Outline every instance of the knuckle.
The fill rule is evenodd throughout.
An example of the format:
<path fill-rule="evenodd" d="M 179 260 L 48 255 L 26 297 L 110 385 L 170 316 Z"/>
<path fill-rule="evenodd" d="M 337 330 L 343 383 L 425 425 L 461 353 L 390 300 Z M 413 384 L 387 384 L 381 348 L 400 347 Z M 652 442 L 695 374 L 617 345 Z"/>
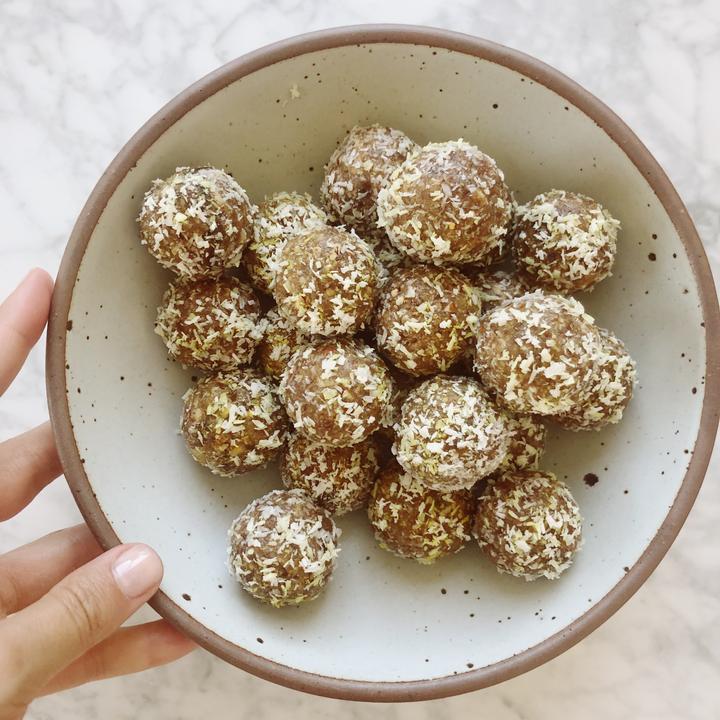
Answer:
<path fill-rule="evenodd" d="M 103 598 L 102 593 L 98 587 L 91 582 L 85 581 L 58 585 L 52 591 L 58 604 L 66 616 L 72 628 L 76 631 L 79 642 L 86 645 L 91 643 L 102 632 L 104 625 Z"/>

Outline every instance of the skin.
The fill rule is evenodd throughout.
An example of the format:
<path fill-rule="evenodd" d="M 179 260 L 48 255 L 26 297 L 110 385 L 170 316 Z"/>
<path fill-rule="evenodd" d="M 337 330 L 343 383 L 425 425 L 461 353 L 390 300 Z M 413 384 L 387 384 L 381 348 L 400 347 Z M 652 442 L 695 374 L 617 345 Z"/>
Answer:
<path fill-rule="evenodd" d="M 162 577 L 162 562 L 152 549 L 140 544 L 121 545 L 103 553 L 86 526 L 81 525 L 56 532 L 0 556 L 0 720 L 18 720 L 34 698 L 107 677 L 133 673 L 175 660 L 192 650 L 195 645 L 163 620 L 126 628 L 119 626 L 155 593 Z M 43 488 L 62 473 L 49 422 L 0 444 L 0 523 L 25 509 Z M 54 283 L 46 272 L 34 269 L 0 306 L 0 396 L 7 390 L 45 328 Z"/>

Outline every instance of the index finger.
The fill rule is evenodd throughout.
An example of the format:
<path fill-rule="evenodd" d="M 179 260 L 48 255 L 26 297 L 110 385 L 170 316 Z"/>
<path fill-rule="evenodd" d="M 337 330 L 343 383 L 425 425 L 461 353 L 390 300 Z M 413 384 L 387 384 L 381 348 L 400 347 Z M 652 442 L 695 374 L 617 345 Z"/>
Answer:
<path fill-rule="evenodd" d="M 6 300 L 0 306 L 0 396 L 4 393 L 21 368 L 28 354 L 40 337 L 47 321 L 52 293 L 53 282 L 48 273 L 40 269 L 33 269 Z"/>

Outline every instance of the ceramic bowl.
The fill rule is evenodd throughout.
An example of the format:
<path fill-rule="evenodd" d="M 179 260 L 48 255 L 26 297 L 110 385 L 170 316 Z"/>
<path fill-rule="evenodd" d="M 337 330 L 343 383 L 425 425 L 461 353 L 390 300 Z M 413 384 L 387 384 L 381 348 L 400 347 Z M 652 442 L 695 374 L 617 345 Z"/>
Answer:
<path fill-rule="evenodd" d="M 193 85 L 168 104 L 129 141 L 98 182 L 76 224 L 59 272 L 49 332 L 48 381 L 52 420 L 68 482 L 89 525 L 106 548 L 123 541 L 144 541 L 159 550 L 166 574 L 152 607 L 212 652 L 250 672 L 286 686 L 340 698 L 391 701 L 447 696 L 499 682 L 541 664 L 579 641 L 616 611 L 648 577 L 675 538 L 698 492 L 712 448 L 718 413 L 718 308 L 713 283 L 701 244 L 681 201 L 656 161 L 615 114 L 578 85 L 537 60 L 483 40 L 434 29 L 375 26 L 329 30 L 284 41 L 237 59 Z M 210 164 L 230 170 L 256 201 L 275 190 L 307 190 L 317 195 L 325 161 L 349 127 L 374 121 L 401 128 L 419 143 L 463 137 L 496 158 L 521 201 L 556 186 L 597 197 L 623 224 L 614 276 L 582 299 L 599 323 L 623 337 L 639 366 L 640 385 L 622 424 L 599 433 L 553 433 L 544 466 L 567 480 L 585 516 L 585 545 L 573 567 L 558 581 L 527 582 L 498 574 L 475 545 L 428 568 L 393 557 L 376 546 L 363 512 L 342 519 L 343 549 L 334 580 L 321 598 L 302 607 L 274 610 L 255 601 L 240 589 L 225 568 L 226 529 L 247 502 L 280 484 L 275 467 L 234 479 L 215 478 L 191 460 L 178 433 L 181 399 L 194 373 L 170 362 L 152 327 L 157 305 L 170 278 L 139 243 L 135 221 L 145 188 L 180 165 Z"/>

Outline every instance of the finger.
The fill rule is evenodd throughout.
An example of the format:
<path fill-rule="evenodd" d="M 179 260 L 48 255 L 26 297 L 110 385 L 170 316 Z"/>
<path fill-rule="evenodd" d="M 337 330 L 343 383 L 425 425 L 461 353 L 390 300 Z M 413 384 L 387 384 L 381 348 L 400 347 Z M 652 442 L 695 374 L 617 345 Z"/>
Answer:
<path fill-rule="evenodd" d="M 197 647 L 194 643 L 164 620 L 121 629 L 86 653 L 58 674 L 42 689 L 41 694 L 49 694 L 97 680 L 134 673 L 171 662 L 180 658 Z"/>
<path fill-rule="evenodd" d="M 100 554 L 102 550 L 86 525 L 80 525 L 52 533 L 29 544 L 0 556 L 0 618 L 14 613 L 36 601 L 71 572 Z"/>
<path fill-rule="evenodd" d="M 0 627 L 0 677 L 9 675 L 13 684 L 13 697 L 29 698 L 78 657 L 109 636 L 141 605 L 156 591 L 163 573 L 162 563 L 154 551 L 141 543 L 116 547 L 70 574 L 34 604 L 7 618 Z"/>
<path fill-rule="evenodd" d="M 62 468 L 60 464 L 50 423 L 47 422 L 18 436 L 0 443 L 0 521 L 6 520 L 12 517 L 25 507 L 46 485 L 62 473 Z"/>
<path fill-rule="evenodd" d="M 53 281 L 46 271 L 37 268 L 30 271 L 21 283 L 0 306 L 0 396 L 4 393 L 21 368 L 29 352 L 41 336 L 48 317 L 53 287 Z"/>

